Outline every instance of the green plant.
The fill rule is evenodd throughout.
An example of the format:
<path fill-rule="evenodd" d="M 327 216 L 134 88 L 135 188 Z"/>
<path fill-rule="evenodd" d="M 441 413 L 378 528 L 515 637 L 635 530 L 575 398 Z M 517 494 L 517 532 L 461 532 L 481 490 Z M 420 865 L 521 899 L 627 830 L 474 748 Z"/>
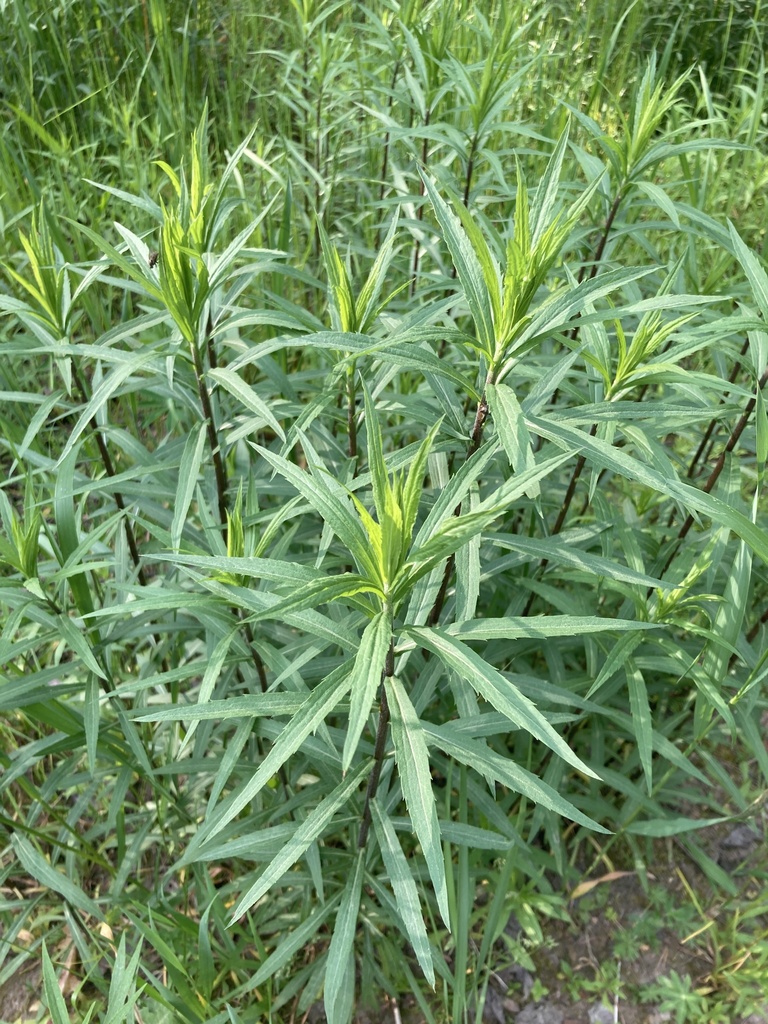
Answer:
<path fill-rule="evenodd" d="M 768 778 L 761 728 L 765 659 L 758 641 L 768 548 L 764 528 L 766 271 L 751 245 L 759 235 L 713 217 L 721 189 L 740 204 L 747 194 L 726 179 L 765 134 L 755 118 L 734 130 L 731 110 L 690 123 L 680 97 L 692 78 L 630 61 L 603 111 L 591 79 L 571 113 L 544 92 L 563 96 L 558 54 L 531 57 L 515 4 L 480 12 L 464 2 L 272 5 L 256 18 L 243 4 L 175 9 L 154 0 L 118 15 L 93 3 L 109 32 L 103 46 L 77 5 L 16 5 L 3 31 L 19 38 L 9 85 L 18 121 L 3 130 L 0 173 L 9 208 L 3 231 L 0 592 L 3 731 L 4 866 L 10 886 L 39 888 L 0 948 L 4 971 L 42 957 L 48 1013 L 126 1019 L 140 993 L 146 1019 L 277 1020 L 306 1013 L 321 998 L 330 1022 L 347 1022 L 360 1002 L 410 995 L 427 1021 L 479 1012 L 513 912 L 530 943 L 545 942 L 544 921 L 566 911 L 551 882 L 624 842 L 639 867 L 653 861 L 653 839 L 672 836 L 724 892 L 734 884 L 694 838 L 698 827 L 746 812 L 738 787 L 722 789 L 713 746 L 738 730 L 753 770 Z M 53 974 L 69 956 L 80 981 L 65 1007 Z M 703 433 L 723 451 L 702 483 Z M 71 55 L 50 30 L 49 15 L 73 38 Z M 738 972 L 717 963 L 717 985 Z"/>
<path fill-rule="evenodd" d="M 658 1002 L 660 1011 L 672 1013 L 676 1024 L 684 1024 L 688 1021 L 702 1020 L 707 1010 L 706 998 L 694 989 L 692 979 L 688 976 L 681 976 L 674 970 L 649 986 L 644 995 L 645 1001 Z"/>

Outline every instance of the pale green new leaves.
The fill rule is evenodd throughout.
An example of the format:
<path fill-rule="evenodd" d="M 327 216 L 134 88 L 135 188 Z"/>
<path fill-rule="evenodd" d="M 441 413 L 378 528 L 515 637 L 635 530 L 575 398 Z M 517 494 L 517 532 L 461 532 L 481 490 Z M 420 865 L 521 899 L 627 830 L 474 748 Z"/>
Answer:
<path fill-rule="evenodd" d="M 320 237 L 329 290 L 329 306 L 333 330 L 337 332 L 367 334 L 375 322 L 380 310 L 386 306 L 392 296 L 379 303 L 379 298 L 387 270 L 391 261 L 398 219 L 396 214 L 363 287 L 355 300 L 349 274 L 336 246 L 331 242 L 321 222 L 317 221 L 318 232 Z"/>
<path fill-rule="evenodd" d="M 587 187 L 567 211 L 554 212 L 568 137 L 567 127 L 558 142 L 531 203 L 519 164 L 514 229 L 507 242 L 503 270 L 500 264 L 500 254 L 494 255 L 488 241 L 472 215 L 456 197 L 450 194 L 452 207 L 445 202 L 430 179 L 423 175 L 425 186 L 450 253 L 472 317 L 475 323 L 476 345 L 487 359 L 491 380 L 518 337 L 530 321 L 530 311 L 537 291 L 560 256 L 563 246 L 598 186 L 599 178 Z"/>

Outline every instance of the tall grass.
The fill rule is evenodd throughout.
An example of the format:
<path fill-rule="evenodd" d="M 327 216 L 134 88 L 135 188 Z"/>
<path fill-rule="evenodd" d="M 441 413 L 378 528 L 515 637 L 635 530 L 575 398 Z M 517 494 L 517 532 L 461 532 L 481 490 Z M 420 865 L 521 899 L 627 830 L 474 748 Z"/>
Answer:
<path fill-rule="evenodd" d="M 760 11 L 731 3 L 728 38 L 695 69 L 684 58 L 697 23 L 638 2 L 609 24 L 600 5 L 497 3 L 486 14 L 459 0 L 362 6 L 310 0 L 254 7 L 144 0 L 135 6 L 8 3 L 3 31 L 7 63 L 0 173 L 4 195 L 0 532 L 2 631 L 4 893 L 0 986 L 31 960 L 42 965 L 42 999 L 52 1020 L 296 1020 L 321 999 L 329 1022 L 409 993 L 425 1020 L 464 1020 L 480 1013 L 510 913 L 536 931 L 540 915 L 563 913 L 563 892 L 605 857 L 620 855 L 644 875 L 669 836 L 715 887 L 736 888 L 696 836 L 702 824 L 749 816 L 754 792 L 718 769 L 715 745 L 737 737 L 757 776 L 768 779 L 761 727 L 765 657 L 766 320 L 764 75 Z"/>

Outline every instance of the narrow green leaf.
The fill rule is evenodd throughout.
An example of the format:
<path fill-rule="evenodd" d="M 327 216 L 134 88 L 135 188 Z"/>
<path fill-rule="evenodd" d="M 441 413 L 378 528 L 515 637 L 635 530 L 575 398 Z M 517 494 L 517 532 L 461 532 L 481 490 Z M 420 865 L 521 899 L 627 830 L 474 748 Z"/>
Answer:
<path fill-rule="evenodd" d="M 85 732 L 88 769 L 92 776 L 95 776 L 100 718 L 100 688 L 97 676 L 91 672 L 87 676 L 84 695 L 84 702 L 83 717 Z"/>
<path fill-rule="evenodd" d="M 396 677 L 386 677 L 385 685 L 391 716 L 393 740 L 400 782 L 416 835 L 420 842 L 443 920 L 449 927 L 450 915 L 439 824 L 434 798 L 427 745 L 421 723 L 404 687 Z"/>
<path fill-rule="evenodd" d="M 197 482 L 205 441 L 205 423 L 200 422 L 192 429 L 186 440 L 179 467 L 178 482 L 174 505 L 174 515 L 171 527 L 171 544 L 174 550 L 178 552 L 181 536 Z"/>
<path fill-rule="evenodd" d="M 469 459 L 464 462 L 446 486 L 442 488 L 430 512 L 418 532 L 412 546 L 413 553 L 417 552 L 438 530 L 444 521 L 453 516 L 455 509 L 459 505 L 475 482 L 479 478 L 493 458 L 498 448 L 498 441 L 485 442 Z"/>
<path fill-rule="evenodd" d="M 567 123 L 565 128 L 560 135 L 542 176 L 530 207 L 529 220 L 531 227 L 530 249 L 535 249 L 552 220 L 551 216 L 558 194 L 563 162 L 569 138 L 570 123 Z"/>
<path fill-rule="evenodd" d="M 371 476 L 374 504 L 379 524 L 383 524 L 387 507 L 387 495 L 389 488 L 388 476 L 383 451 L 381 431 L 374 406 L 367 388 L 363 382 L 363 390 L 366 422 L 368 463 Z"/>
<path fill-rule="evenodd" d="M 357 852 L 355 869 L 347 881 L 337 916 L 327 958 L 325 978 L 324 1005 L 328 1024 L 348 1024 L 354 1004 L 355 972 L 354 959 L 354 939 L 357 926 L 365 862 L 365 850 Z"/>
<path fill-rule="evenodd" d="M 689 509 L 705 514 L 718 523 L 729 528 L 748 543 L 750 547 L 763 561 L 768 563 L 768 533 L 753 523 L 742 513 L 717 497 L 682 482 L 676 477 L 662 475 L 659 471 L 643 463 L 607 442 L 552 420 L 529 416 L 527 421 L 534 431 L 572 452 L 580 450 L 591 464 L 607 468 L 628 479 L 644 485 L 678 500 Z"/>
<path fill-rule="evenodd" d="M 332 899 L 309 915 L 305 921 L 282 939 L 270 955 L 259 968 L 248 984 L 249 989 L 259 987 L 290 961 L 296 952 L 307 947 L 310 941 L 331 914 L 336 910 L 341 898 L 341 894 L 337 894 Z"/>
<path fill-rule="evenodd" d="M 501 441 L 510 463 L 517 474 L 533 468 L 535 464 L 531 440 L 524 418 L 522 410 L 512 389 L 504 384 L 486 386 L 486 394 L 491 414 Z M 536 499 L 541 492 L 537 481 L 526 491 L 528 498 Z"/>
<path fill-rule="evenodd" d="M 232 370 L 228 368 L 218 368 L 208 370 L 207 375 L 242 403 L 249 410 L 271 427 L 274 432 L 284 441 L 285 435 L 282 427 L 264 400 Z"/>
<path fill-rule="evenodd" d="M 363 333 L 367 333 L 373 325 L 377 303 L 392 256 L 399 216 L 399 208 L 396 207 L 392 222 L 365 283 L 358 296 L 355 312 L 358 329 Z"/>
<path fill-rule="evenodd" d="M 732 818 L 726 816 L 707 819 L 693 819 L 682 817 L 655 820 L 651 821 L 637 821 L 624 826 L 623 830 L 632 834 L 657 838 L 674 836 L 679 834 L 729 822 Z"/>
<path fill-rule="evenodd" d="M 178 704 L 149 711 L 145 708 L 138 708 L 131 712 L 131 717 L 137 721 L 185 721 L 220 720 L 263 717 L 270 718 L 283 715 L 295 715 L 307 701 L 306 694 L 296 693 L 259 693 L 240 697 L 236 697 L 193 704 Z"/>
<path fill-rule="evenodd" d="M 99 410 L 130 376 L 143 367 L 153 356 L 152 351 L 143 350 L 132 354 L 122 364 L 118 364 L 102 381 L 86 405 L 71 432 L 56 464 L 58 469 L 70 453 L 86 427 L 94 420 Z"/>
<path fill-rule="evenodd" d="M 735 228 L 729 220 L 728 227 L 732 248 L 735 255 L 739 261 L 750 283 L 755 300 L 764 322 L 768 325 L 768 275 L 754 252 L 748 248 Z"/>
<path fill-rule="evenodd" d="M 345 774 L 352 761 L 378 689 L 392 638 L 390 615 L 386 612 L 380 612 L 368 623 L 362 637 L 352 673 L 350 700 L 350 716 L 343 750 L 342 769 Z"/>
<path fill-rule="evenodd" d="M 106 673 L 97 660 L 87 638 L 86 634 L 80 631 L 74 621 L 64 614 L 58 617 L 58 627 L 66 644 L 80 657 L 86 667 L 97 676 L 103 679 L 107 678 Z"/>
<path fill-rule="evenodd" d="M 653 786 L 652 779 L 652 753 L 653 749 L 652 734 L 652 718 L 644 678 L 634 662 L 628 661 L 625 666 L 625 670 L 628 686 L 632 723 L 637 743 L 640 761 L 643 769 L 648 795 L 652 795 Z"/>
<path fill-rule="evenodd" d="M 45 1000 L 52 1024 L 71 1024 L 69 1013 L 62 995 L 50 957 L 44 939 L 43 941 L 42 956 L 43 978 L 43 985 Z"/>
<path fill-rule="evenodd" d="M 23 868 L 41 885 L 57 893 L 75 908 L 101 921 L 105 919 L 100 908 L 91 897 L 87 896 L 77 884 L 53 867 L 46 858 L 39 853 L 26 838 L 14 832 L 10 838 L 16 855 Z"/>
<path fill-rule="evenodd" d="M 370 579 L 376 579 L 376 569 L 368 554 L 368 541 L 358 519 L 352 512 L 351 503 L 345 501 L 333 492 L 327 484 L 319 478 L 301 471 L 298 467 L 265 448 L 258 445 L 253 446 L 273 468 L 292 484 L 322 517 L 343 543 Z"/>
<path fill-rule="evenodd" d="M 403 541 L 406 551 L 410 545 L 413 529 L 415 524 L 431 448 L 442 424 L 442 418 L 431 429 L 418 451 L 409 468 L 403 491 Z"/>
<path fill-rule="evenodd" d="M 450 253 L 472 317 L 474 321 L 478 341 L 489 359 L 493 356 L 495 340 L 493 306 L 480 255 L 476 251 L 456 215 L 442 198 L 429 177 L 422 173 L 422 178 Z M 483 245 L 487 250 L 487 245 L 481 235 Z M 482 256 L 487 256 L 481 247 Z M 500 280 L 496 287 L 500 291 Z"/>
<path fill-rule="evenodd" d="M 427 738 L 447 754 L 493 781 L 498 782 L 529 798 L 535 803 L 547 808 L 594 831 L 610 834 L 609 830 L 582 813 L 555 789 L 508 758 L 503 757 L 491 750 L 486 744 L 468 738 L 449 725 L 437 726 L 425 722 L 424 731 Z"/>
<path fill-rule="evenodd" d="M 416 883 L 391 821 L 382 810 L 377 800 L 371 802 L 373 824 L 389 880 L 392 885 L 399 914 L 423 973 L 430 985 L 434 988 L 435 979 L 429 942 L 420 905 Z"/>
<path fill-rule="evenodd" d="M 464 640 L 517 639 L 528 637 L 547 638 L 557 636 L 579 636 L 585 634 L 615 631 L 657 630 L 663 628 L 658 624 L 637 620 L 614 619 L 609 617 L 562 615 L 542 615 L 525 617 L 484 618 L 471 621 L 451 624 L 444 629 L 446 633 Z"/>
<path fill-rule="evenodd" d="M 497 710 L 542 742 L 575 768 L 593 778 L 599 778 L 570 748 L 531 701 L 520 692 L 514 684 L 465 644 L 440 629 L 407 626 L 402 629 L 403 634 L 411 637 L 421 646 L 437 655 L 447 667 L 455 671 Z"/>
<path fill-rule="evenodd" d="M 286 726 L 250 780 L 233 791 L 219 808 L 214 816 L 206 821 L 196 834 L 192 843 L 196 848 L 211 839 L 243 810 L 283 765 L 300 747 L 309 734 L 313 732 L 347 693 L 351 684 L 350 664 L 347 662 L 340 666 L 316 686 L 292 720 Z"/>
<path fill-rule="evenodd" d="M 584 552 L 566 541 L 551 537 L 539 540 L 521 536 L 506 535 L 494 538 L 494 543 L 501 547 L 518 551 L 527 555 L 532 559 L 546 559 L 551 562 L 568 565 L 597 576 L 634 584 L 646 588 L 671 588 L 672 584 L 632 569 L 613 561 L 594 554 Z"/>
<path fill-rule="evenodd" d="M 232 922 L 236 921 L 267 893 L 305 853 L 312 843 L 320 837 L 338 809 L 346 803 L 372 768 L 372 761 L 362 764 L 321 801 L 304 820 L 278 854 L 273 859 L 259 878 L 241 898 L 232 912 Z"/>

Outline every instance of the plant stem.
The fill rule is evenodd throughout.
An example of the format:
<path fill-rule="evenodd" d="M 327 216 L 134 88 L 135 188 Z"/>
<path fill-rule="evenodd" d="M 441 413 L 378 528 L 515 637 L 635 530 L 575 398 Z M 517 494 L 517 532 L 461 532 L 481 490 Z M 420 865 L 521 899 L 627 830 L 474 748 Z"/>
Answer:
<path fill-rule="evenodd" d="M 113 494 L 116 506 L 123 515 L 123 521 L 127 541 L 132 560 L 136 569 L 139 582 L 142 586 L 146 586 L 147 582 L 146 575 L 141 564 L 141 558 L 131 523 L 127 515 L 126 504 L 120 491 L 114 489 Z M 100 428 L 94 417 L 90 422 L 106 474 L 111 478 L 117 474 L 107 446 Z M 77 366 L 73 362 L 72 369 L 72 375 L 83 402 L 87 403 L 88 399 L 84 383 L 79 373 Z"/>
<path fill-rule="evenodd" d="M 354 375 L 355 377 L 355 365 L 353 363 L 346 371 L 347 420 L 348 436 L 348 454 L 351 459 L 356 459 L 358 451 L 357 446 L 356 399 Z"/>
<path fill-rule="evenodd" d="M 687 477 L 690 479 L 694 477 L 695 469 L 705 450 L 716 425 L 716 420 L 714 417 L 710 422 L 704 435 L 692 459 L 687 472 Z M 740 354 L 740 358 L 734 365 L 728 379 L 730 383 L 734 383 L 741 369 L 741 358 L 746 354 L 750 341 L 746 339 L 743 344 Z M 718 405 L 724 404 L 724 396 L 721 396 Z"/>
<path fill-rule="evenodd" d="M 624 185 L 617 192 L 605 222 L 601 236 L 592 258 L 589 274 L 590 281 L 596 274 L 608 240 L 612 226 L 624 196 Z M 578 277 L 578 283 L 582 282 L 586 273 L 587 264 L 582 264 Z M 572 330 L 578 333 L 578 326 Z"/>
<path fill-rule="evenodd" d="M 734 449 L 749 420 L 756 403 L 756 398 L 752 397 L 748 401 L 740 418 L 734 427 L 728 440 L 703 488 L 703 492 L 708 494 L 712 491 L 724 468 L 726 456 Z M 689 514 L 682 526 L 673 545 L 665 564 L 659 575 L 663 577 L 668 570 L 682 541 L 684 540 L 694 523 L 694 517 Z M 757 390 L 761 392 L 768 382 L 768 368 L 765 369 L 758 383 Z"/>
<path fill-rule="evenodd" d="M 394 639 L 391 639 L 388 653 L 380 687 L 380 705 L 379 720 L 375 742 L 374 755 L 374 765 L 368 783 L 358 839 L 358 849 L 363 849 L 366 843 L 371 821 L 371 801 L 375 798 L 381 775 L 390 719 L 390 711 L 386 694 L 385 680 L 394 676 Z"/>
<path fill-rule="evenodd" d="M 227 478 L 220 448 L 210 395 L 204 377 L 204 368 L 197 346 L 192 345 L 191 350 L 198 391 L 203 413 L 206 423 L 206 430 L 213 461 L 216 485 L 219 516 L 222 526 L 225 543 L 227 539 L 226 497 L 227 485 Z"/>
<path fill-rule="evenodd" d="M 492 385 L 495 381 L 495 371 L 491 370 L 487 375 L 485 388 L 479 401 L 467 451 L 466 459 L 470 458 L 478 449 L 481 445 L 484 426 L 488 415 L 488 407 L 486 395 L 487 386 Z M 427 624 L 431 627 L 437 624 L 439 620 L 455 565 L 455 553 L 448 558 L 445 568 L 442 582 L 434 603 L 427 619 Z M 454 510 L 454 516 L 459 516 L 461 512 L 461 503 Z"/>
<path fill-rule="evenodd" d="M 586 463 L 586 458 L 583 454 L 578 457 L 554 526 L 550 536 L 555 536 L 561 531 L 566 517 L 572 503 L 575 492 L 576 486 Z M 532 592 L 523 611 L 523 616 L 529 616 L 536 595 Z M 539 565 L 540 572 L 548 565 L 548 559 L 544 558 Z M 597 429 L 597 424 L 593 424 L 590 429 L 589 436 L 595 436 Z"/>

